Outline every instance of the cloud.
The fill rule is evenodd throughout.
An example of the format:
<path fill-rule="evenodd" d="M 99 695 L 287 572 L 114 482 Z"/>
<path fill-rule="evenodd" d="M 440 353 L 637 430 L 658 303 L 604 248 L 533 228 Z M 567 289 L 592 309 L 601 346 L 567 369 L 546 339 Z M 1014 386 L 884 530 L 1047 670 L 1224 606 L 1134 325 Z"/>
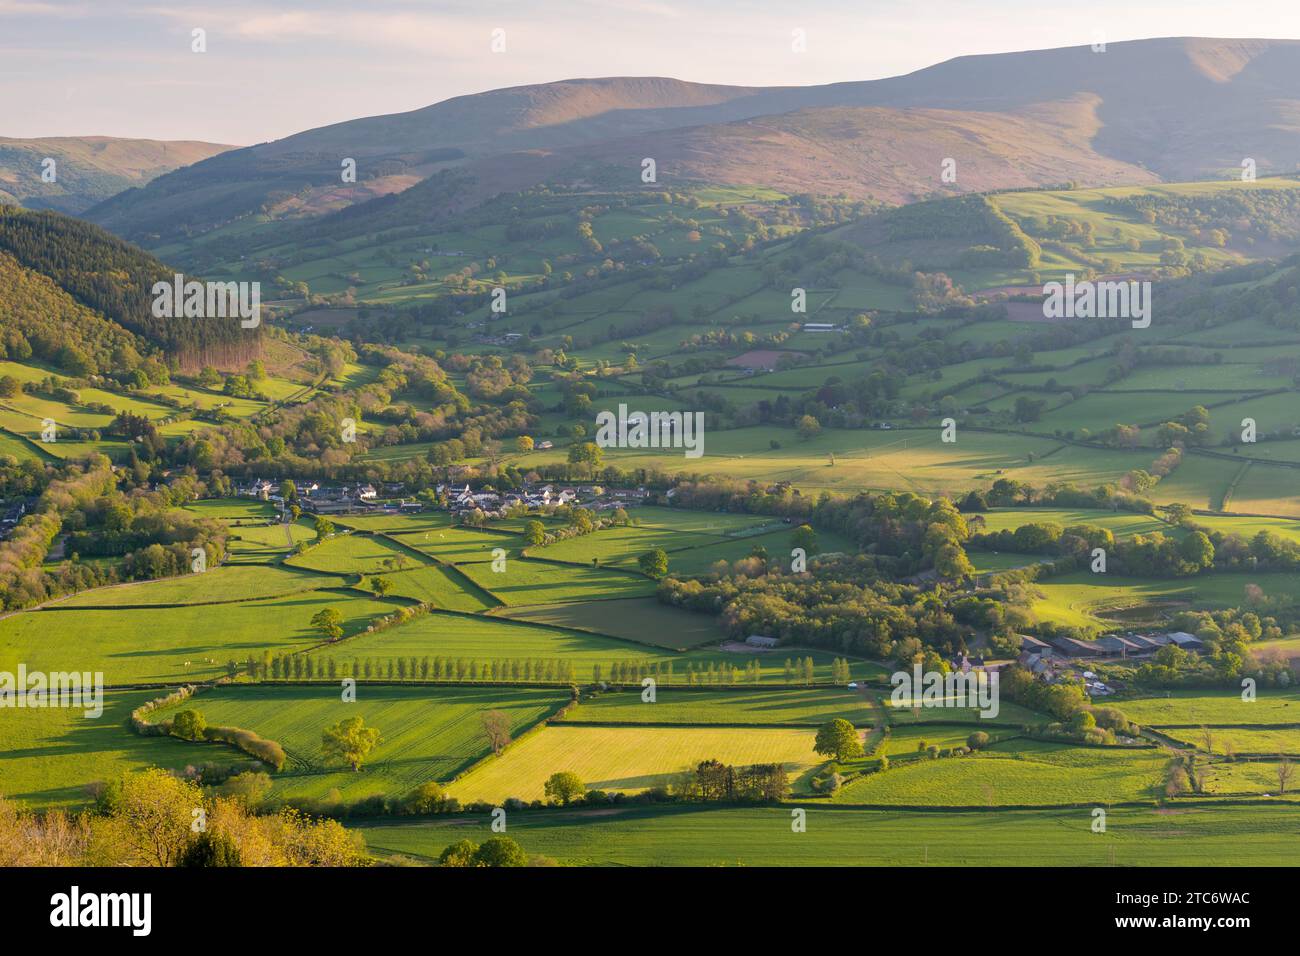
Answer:
<path fill-rule="evenodd" d="M 57 17 L 64 18 L 85 16 L 86 10 L 82 5 L 63 3 L 59 4 L 39 2 L 35 0 L 0 0 L 0 16 Z"/>

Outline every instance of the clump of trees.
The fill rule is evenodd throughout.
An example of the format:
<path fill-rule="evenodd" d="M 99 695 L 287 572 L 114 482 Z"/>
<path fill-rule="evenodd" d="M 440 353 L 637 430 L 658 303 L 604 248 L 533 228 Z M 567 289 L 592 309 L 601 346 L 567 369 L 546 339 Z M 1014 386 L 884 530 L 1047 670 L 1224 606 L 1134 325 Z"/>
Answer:
<path fill-rule="evenodd" d="M 100 787 L 93 808 L 73 814 L 59 809 L 36 814 L 0 797 L 0 866 L 136 866 L 159 867 L 192 866 L 368 866 L 363 837 L 333 820 L 312 818 L 290 808 L 264 816 L 255 815 L 240 797 L 208 794 L 194 781 L 157 769 L 125 774 Z M 202 810 L 205 825 L 199 833 L 193 830 L 196 809 Z"/>
<path fill-rule="evenodd" d="M 445 848 L 439 856 L 439 865 L 445 867 L 521 867 L 530 865 L 530 860 L 520 845 L 510 837 L 498 836 L 489 839 L 480 845 L 468 839 L 461 840 Z"/>

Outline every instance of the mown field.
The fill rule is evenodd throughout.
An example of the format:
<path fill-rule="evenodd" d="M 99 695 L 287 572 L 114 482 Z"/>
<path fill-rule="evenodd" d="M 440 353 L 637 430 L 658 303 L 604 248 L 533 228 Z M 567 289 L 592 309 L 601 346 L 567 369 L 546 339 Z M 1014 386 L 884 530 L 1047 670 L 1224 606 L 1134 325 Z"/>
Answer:
<path fill-rule="evenodd" d="M 812 688 L 791 690 L 690 690 L 658 689 L 654 703 L 644 702 L 640 691 L 608 692 L 586 700 L 565 715 L 564 722 L 604 722 L 626 724 L 691 724 L 748 725 L 787 724 L 795 726 L 815 726 L 837 717 L 847 719 L 859 729 L 870 727 L 881 714 L 862 695 L 840 689 Z"/>
<path fill-rule="evenodd" d="M 660 727 L 572 726 L 553 724 L 526 737 L 497 757 L 483 763 L 449 789 L 463 804 L 480 800 L 498 803 L 509 797 L 531 800 L 544 798 L 544 783 L 554 772 L 569 771 L 576 773 L 589 789 L 622 792 L 634 792 L 669 785 L 676 774 L 693 769 L 700 761 L 712 759 L 735 765 L 782 762 L 794 779 L 823 761 L 813 751 L 814 732 L 805 729 Z"/>

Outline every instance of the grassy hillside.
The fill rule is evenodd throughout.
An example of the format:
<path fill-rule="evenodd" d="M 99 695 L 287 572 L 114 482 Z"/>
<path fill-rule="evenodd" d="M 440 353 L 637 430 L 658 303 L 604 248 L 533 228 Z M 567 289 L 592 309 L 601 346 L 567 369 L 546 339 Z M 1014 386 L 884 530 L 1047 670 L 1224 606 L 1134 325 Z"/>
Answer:
<path fill-rule="evenodd" d="M 160 179 L 137 194 L 117 197 L 92 211 L 94 220 L 130 238 L 167 240 L 245 220 L 264 210 L 281 219 L 311 216 L 389 195 L 451 168 L 466 172 L 474 200 L 543 183 L 585 180 L 575 161 L 585 156 L 616 160 L 633 183 L 643 156 L 657 156 L 673 174 L 728 185 L 757 183 L 800 191 L 899 200 L 945 191 L 1078 180 L 1087 184 L 1195 178 L 1241 168 L 1240 142 L 1249 141 L 1260 171 L 1286 170 L 1299 133 L 1290 112 L 1300 53 L 1293 42 L 1179 39 L 1110 44 L 1102 54 L 1083 47 L 961 58 L 892 79 L 797 88 L 711 87 L 654 77 L 571 80 L 463 96 L 412 112 L 348 121 L 224 155 Z M 1158 118 L 1195 112 L 1206 119 L 1193 134 L 1169 140 Z M 357 183 L 340 182 L 339 156 L 359 159 Z M 955 184 L 940 179 L 940 162 L 947 156 L 959 161 Z M 1142 83 L 1147 96 L 1131 97 L 1133 84 Z"/>
<path fill-rule="evenodd" d="M 226 151 L 232 147 L 217 144 L 188 141 L 165 141 L 89 136 L 22 139 L 0 137 L 0 203 L 13 202 L 34 209 L 50 209 L 75 215 L 125 190 L 145 185 L 160 176 Z M 43 179 L 46 159 L 54 159 L 53 183 Z"/>

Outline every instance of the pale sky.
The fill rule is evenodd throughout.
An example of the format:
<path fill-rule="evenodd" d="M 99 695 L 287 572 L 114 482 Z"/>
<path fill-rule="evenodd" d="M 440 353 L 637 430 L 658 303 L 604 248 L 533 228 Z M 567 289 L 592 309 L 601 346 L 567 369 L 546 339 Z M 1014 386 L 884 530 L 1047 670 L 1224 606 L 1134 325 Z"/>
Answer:
<path fill-rule="evenodd" d="M 1300 38 L 1300 5 L 1291 0 L 1074 0 L 650 0 L 172 0 L 0 0 L 0 136 L 109 135 L 249 144 L 352 118 L 415 109 L 453 96 L 502 87 L 576 77 L 650 75 L 737 85 L 803 85 L 878 78 L 912 71 L 955 56 L 1088 44 L 1100 33 L 1108 42 L 1162 36 Z M 206 30 L 207 53 L 190 52 L 193 29 Z M 807 53 L 792 53 L 792 33 L 806 31 Z M 505 52 L 491 52 L 492 32 L 504 29 Z"/>

